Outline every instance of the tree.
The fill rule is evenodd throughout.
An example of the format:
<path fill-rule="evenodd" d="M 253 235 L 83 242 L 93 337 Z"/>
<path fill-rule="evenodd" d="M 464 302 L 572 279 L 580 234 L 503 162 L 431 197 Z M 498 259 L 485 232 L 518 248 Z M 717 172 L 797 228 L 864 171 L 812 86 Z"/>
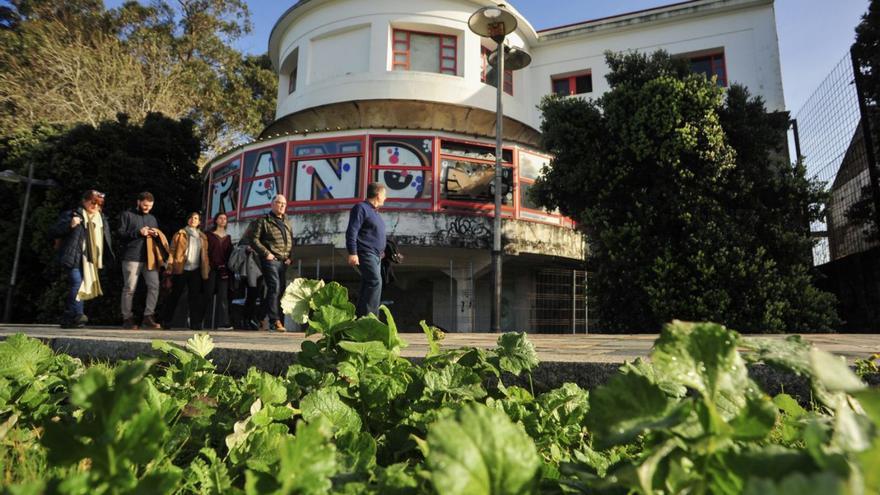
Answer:
<path fill-rule="evenodd" d="M 0 16 L 0 135 L 42 124 L 71 126 L 82 122 L 95 126 L 123 112 L 135 122 L 142 122 L 149 113 L 158 112 L 173 118 L 187 118 L 195 122 L 204 141 L 204 152 L 212 153 L 259 133 L 273 118 L 277 82 L 266 56 L 244 56 L 230 44 L 250 30 L 249 12 L 243 0 L 178 0 L 176 9 L 165 1 L 156 1 L 147 6 L 131 1 L 116 9 L 105 10 L 102 2 L 94 0 L 59 2 L 52 0 L 13 0 Z"/>
<path fill-rule="evenodd" d="M 134 206 L 138 192 L 148 190 L 156 195 L 154 214 L 164 232 L 169 235 L 183 224 L 187 212 L 200 209 L 200 177 L 196 163 L 200 152 L 200 143 L 192 121 L 171 119 L 160 114 L 150 113 L 137 125 L 123 115 L 95 126 L 83 124 L 66 131 L 58 128 L 39 127 L 29 132 L 24 131 L 0 141 L 0 165 L 23 173 L 31 160 L 35 165 L 35 177 L 54 179 L 60 186 L 50 189 L 34 188 L 19 274 L 21 279 L 15 299 L 16 321 L 56 322 L 62 308 L 66 285 L 54 260 L 55 253 L 47 232 L 62 210 L 76 206 L 83 191 L 94 188 L 106 193 L 105 212 L 113 230 L 117 227 L 119 212 Z M 104 296 L 87 306 L 87 312 L 95 323 L 118 324 L 121 283 L 120 263 L 112 263 L 104 269 Z M 15 242 L 14 236 L 4 236 L 0 241 L 0 253 L 11 253 Z M 3 222 L 17 221 L 21 206 L 15 203 Z M 6 264 L 0 269 L 9 274 Z M 3 259 L 11 260 L 11 254 Z"/>
<path fill-rule="evenodd" d="M 804 206 L 817 202 L 820 188 L 804 179 L 804 169 L 790 166 L 780 155 L 788 116 L 768 113 L 759 98 L 752 98 L 744 88 L 730 87 L 725 104 L 724 91 L 702 75 L 690 73 L 685 63 L 661 51 L 648 56 L 640 54 L 607 54 L 610 90 L 597 100 L 549 97 L 542 102 L 544 146 L 556 157 L 533 188 L 535 199 L 548 208 L 557 208 L 582 223 L 589 240 L 589 258 L 601 325 L 611 331 L 652 332 L 671 319 L 713 320 L 747 332 L 828 330 L 837 321 L 831 296 L 813 288 L 808 270 L 810 240 L 805 227 L 819 212 Z"/>
<path fill-rule="evenodd" d="M 856 28 L 856 40 L 853 46 L 853 54 L 856 58 L 861 72 L 861 86 L 864 97 L 874 146 L 875 158 L 880 160 L 880 0 L 872 0 L 860 23 Z M 863 226 L 866 240 L 870 242 L 880 242 L 880 227 L 877 223 L 876 202 L 874 198 L 875 191 L 870 184 L 862 188 L 860 198 L 845 212 L 848 220 Z"/>

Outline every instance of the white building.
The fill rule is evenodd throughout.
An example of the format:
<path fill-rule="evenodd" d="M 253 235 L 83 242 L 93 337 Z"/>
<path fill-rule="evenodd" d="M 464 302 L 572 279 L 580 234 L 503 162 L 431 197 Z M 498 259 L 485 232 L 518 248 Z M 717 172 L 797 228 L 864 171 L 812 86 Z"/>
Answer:
<path fill-rule="evenodd" d="M 269 53 L 280 78 L 276 118 L 256 142 L 236 148 L 214 159 L 206 170 L 207 212 L 227 211 L 238 236 L 250 220 L 266 212 L 273 194 L 285 193 L 297 240 L 298 266 L 304 276 L 332 279 L 356 288 L 358 276 L 345 264 L 344 232 L 350 207 L 363 198 L 367 182 L 378 181 L 388 185 L 389 199 L 381 214 L 407 260 L 394 268 L 399 282 L 383 293 L 402 328 L 414 329 L 421 318 L 451 331 L 479 331 L 489 329 L 489 274 L 495 127 L 496 88 L 486 83 L 486 57 L 495 44 L 469 31 L 467 21 L 473 11 L 496 2 L 475 0 L 301 0 L 281 15 L 269 38 Z M 693 69 L 718 76 L 719 84 L 740 83 L 762 97 L 771 111 L 784 108 L 773 0 L 692 0 L 652 9 L 537 31 L 509 5 L 520 25 L 506 42 L 531 54 L 532 65 L 504 77 L 505 202 L 502 325 L 505 330 L 585 332 L 587 318 L 583 264 L 587 245 L 570 220 L 539 209 L 524 194 L 549 159 L 540 149 L 538 101 L 552 92 L 595 98 L 607 89 L 604 51 L 666 51 L 691 60 Z"/>

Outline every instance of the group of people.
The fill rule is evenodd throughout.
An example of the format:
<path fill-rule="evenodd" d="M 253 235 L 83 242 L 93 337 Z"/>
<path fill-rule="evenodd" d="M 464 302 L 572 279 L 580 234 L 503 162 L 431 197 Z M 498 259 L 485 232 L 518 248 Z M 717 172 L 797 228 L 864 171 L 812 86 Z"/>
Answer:
<path fill-rule="evenodd" d="M 189 212 L 184 227 L 174 233 L 169 242 L 152 213 L 155 200 L 150 191 L 138 194 L 136 208 L 121 213 L 115 235 L 117 242 L 121 242 L 121 264 L 123 283 L 121 305 L 123 329 L 149 329 L 172 328 L 179 300 L 187 292 L 188 328 L 198 330 L 203 328 L 232 329 L 229 307 L 232 283 L 238 278 L 246 289 L 244 322 L 254 321 L 260 330 L 286 331 L 279 301 L 286 287 L 286 271 L 293 261 L 294 249 L 293 231 L 286 215 L 287 200 L 283 195 L 276 195 L 272 200 L 270 212 L 254 220 L 236 247 L 227 231 L 228 217 L 224 212 L 216 215 L 212 228 L 206 232 L 200 229 L 202 219 L 199 212 Z M 83 302 L 103 295 L 99 273 L 108 263 L 115 262 L 112 231 L 103 211 L 106 194 L 89 189 L 82 195 L 80 206 L 62 213 L 49 233 L 56 241 L 58 260 L 65 272 L 69 287 L 61 323 L 63 328 L 82 328 L 88 323 Z M 346 236 L 349 264 L 361 274 L 361 284 L 357 304 L 357 315 L 377 314 L 382 291 L 381 260 L 386 248 L 385 225 L 378 213 L 385 200 L 385 185 L 371 182 L 367 189 L 367 199 L 351 208 Z M 133 300 L 139 279 L 146 285 L 146 299 L 143 315 L 138 325 L 133 314 Z M 161 314 L 155 313 L 162 287 L 170 290 L 163 301 Z M 262 295 L 261 316 L 255 319 L 255 301 Z"/>

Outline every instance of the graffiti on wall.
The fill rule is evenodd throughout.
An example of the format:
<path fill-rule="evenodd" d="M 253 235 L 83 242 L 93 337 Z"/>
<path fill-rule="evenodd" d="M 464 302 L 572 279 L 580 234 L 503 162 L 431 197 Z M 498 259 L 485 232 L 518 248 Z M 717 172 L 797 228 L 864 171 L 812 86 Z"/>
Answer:
<path fill-rule="evenodd" d="M 243 203 L 243 208 L 250 208 L 261 207 L 270 205 L 272 200 L 280 191 L 280 180 L 281 168 L 284 161 L 284 150 L 285 146 L 282 144 L 267 148 L 246 153 L 244 158 L 245 168 L 245 193 Z"/>
<path fill-rule="evenodd" d="M 347 200 L 359 198 L 360 194 L 359 186 L 362 170 L 362 146 L 361 141 L 326 141 L 317 143 L 308 143 L 295 146 L 293 154 L 295 159 L 291 166 L 290 188 L 293 201 Z"/>
<path fill-rule="evenodd" d="M 420 168 L 431 168 L 433 163 L 433 140 L 426 138 L 397 138 L 373 140 L 373 165 L 387 167 L 401 167 L 376 169 L 373 173 L 373 180 L 385 184 L 388 198 L 403 198 L 407 199 L 430 198 L 431 194 L 431 172 Z"/>
<path fill-rule="evenodd" d="M 213 218 L 220 213 L 235 214 L 237 209 L 237 205 L 239 190 L 240 178 L 239 174 L 241 162 L 241 158 L 236 158 L 213 170 L 209 193 L 209 218 Z"/>

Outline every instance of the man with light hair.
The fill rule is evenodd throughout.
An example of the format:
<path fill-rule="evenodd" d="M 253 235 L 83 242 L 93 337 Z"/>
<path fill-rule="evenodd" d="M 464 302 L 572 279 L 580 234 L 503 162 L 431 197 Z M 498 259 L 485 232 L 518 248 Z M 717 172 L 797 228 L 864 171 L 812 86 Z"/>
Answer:
<path fill-rule="evenodd" d="M 368 184 L 366 200 L 355 205 L 350 212 L 348 226 L 346 232 L 346 246 L 349 254 L 348 263 L 359 271 L 361 278 L 361 284 L 355 313 L 360 317 L 369 314 L 377 315 L 382 292 L 381 259 L 386 247 L 386 230 L 384 222 L 378 212 L 379 208 L 384 205 L 386 198 L 386 186 L 381 183 L 376 182 Z"/>
<path fill-rule="evenodd" d="M 268 328 L 282 332 L 286 331 L 280 309 L 280 299 L 286 287 L 286 269 L 291 264 L 293 257 L 293 233 L 287 219 L 286 213 L 287 199 L 279 193 L 272 200 L 270 212 L 255 221 L 250 231 L 250 245 L 257 253 L 261 260 L 262 271 L 266 288 L 266 293 L 263 303 L 268 320 Z M 260 330 L 267 329 L 261 323 Z"/>

